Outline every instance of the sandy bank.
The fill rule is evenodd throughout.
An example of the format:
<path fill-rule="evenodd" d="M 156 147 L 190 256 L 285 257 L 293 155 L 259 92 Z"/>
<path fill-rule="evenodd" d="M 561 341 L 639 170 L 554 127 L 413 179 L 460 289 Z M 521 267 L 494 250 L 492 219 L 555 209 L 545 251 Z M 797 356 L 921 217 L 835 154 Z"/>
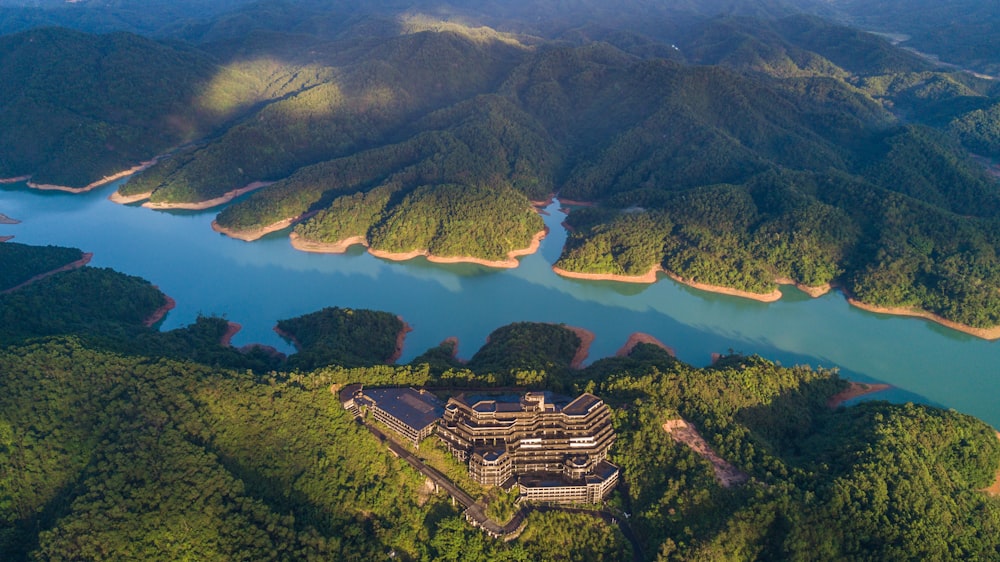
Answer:
<path fill-rule="evenodd" d="M 7 225 L 19 224 L 20 221 L 9 217 L 1 213 L 0 214 L 0 224 Z"/>
<path fill-rule="evenodd" d="M 231 339 L 243 328 L 240 324 L 235 322 L 229 321 L 227 324 L 227 329 L 220 339 L 220 346 L 227 347 L 231 346 Z"/>
<path fill-rule="evenodd" d="M 147 202 L 143 204 L 143 207 L 157 210 L 203 210 L 225 204 L 242 195 L 267 186 L 275 182 L 256 181 L 246 185 L 246 186 L 229 191 L 219 197 L 199 202 L 167 203 Z"/>
<path fill-rule="evenodd" d="M 554 194 L 550 194 L 547 199 L 538 201 L 532 200 L 530 202 L 535 211 L 544 216 L 549 216 L 549 214 L 545 209 L 554 202 Z"/>
<path fill-rule="evenodd" d="M 401 357 L 404 347 L 406 335 L 412 331 L 412 327 L 405 322 L 402 317 L 398 316 L 397 317 L 403 325 L 397 335 L 394 352 L 385 361 L 386 364 L 394 364 Z"/>
<path fill-rule="evenodd" d="M 775 282 L 780 285 L 793 285 L 799 290 L 814 298 L 820 297 L 828 293 L 833 289 L 833 285 L 829 284 L 829 283 L 818 286 L 808 286 L 797 282 L 789 278 L 776 278 Z"/>
<path fill-rule="evenodd" d="M 142 171 L 157 163 L 162 156 L 157 156 L 150 160 L 142 162 L 139 164 L 130 168 L 111 175 L 105 176 L 83 187 L 75 187 L 50 184 L 38 184 L 30 181 L 26 184 L 31 188 L 41 190 L 52 190 L 73 193 L 82 193 L 87 192 L 112 182 Z"/>
<path fill-rule="evenodd" d="M 667 346 L 654 337 L 648 334 L 640 332 L 634 332 L 629 337 L 626 342 L 615 354 L 616 357 L 625 357 L 631 354 L 631 353 L 636 346 L 642 343 L 654 345 L 664 350 L 673 357 L 677 357 L 675 352 L 671 347 Z"/>
<path fill-rule="evenodd" d="M 326 253 L 337 254 L 346 252 L 351 246 L 360 244 L 367 247 L 367 239 L 363 236 L 356 236 L 347 238 L 334 243 L 326 243 L 310 241 L 302 238 L 298 233 L 292 232 L 289 237 L 292 247 L 301 251 L 316 253 Z"/>
<path fill-rule="evenodd" d="M 460 359 L 458 356 L 459 343 L 459 339 L 455 336 L 450 336 L 441 342 L 440 346 L 451 344 L 452 347 L 451 352 L 451 358 L 462 364 L 466 364 L 466 360 Z"/>
<path fill-rule="evenodd" d="M 495 268 L 516 268 L 520 263 L 516 258 L 532 254 L 538 251 L 541 241 L 549 233 L 547 228 L 536 233 L 528 247 L 508 252 L 506 260 L 489 260 L 467 256 L 452 256 L 446 257 L 433 255 L 426 250 L 416 250 L 409 252 L 388 252 L 370 248 L 364 235 L 352 237 L 332 243 L 319 243 L 302 239 L 298 234 L 293 232 L 290 236 L 291 243 L 294 248 L 304 251 L 318 253 L 343 253 L 351 246 L 358 244 L 366 246 L 370 254 L 378 258 L 394 261 L 406 261 L 423 255 L 429 262 L 443 264 L 470 263 Z"/>
<path fill-rule="evenodd" d="M 596 206 L 596 203 L 587 201 L 583 201 L 567 199 L 560 197 L 559 200 L 561 205 L 575 206 L 580 207 L 591 207 Z"/>
<path fill-rule="evenodd" d="M 892 388 L 891 385 L 879 383 L 875 384 L 861 383 L 851 381 L 848 388 L 830 397 L 826 405 L 831 408 L 836 408 L 845 402 L 852 399 Z"/>
<path fill-rule="evenodd" d="M 273 329 L 274 332 L 284 339 L 292 343 L 297 352 L 301 351 L 302 347 L 300 343 L 295 336 L 289 333 L 282 330 L 276 325 Z"/>
<path fill-rule="evenodd" d="M 266 227 L 249 230 L 239 230 L 227 228 L 222 226 L 214 219 L 211 223 L 211 228 L 215 231 L 232 238 L 242 240 L 247 242 L 256 240 L 266 235 L 290 226 L 295 223 L 295 219 L 287 219 Z"/>
<path fill-rule="evenodd" d="M 31 176 L 29 175 L 22 176 L 7 178 L 0 178 L 0 184 L 9 184 L 23 182 L 29 180 Z"/>
<path fill-rule="evenodd" d="M 260 228 L 252 229 L 237 229 L 229 228 L 219 225 L 218 222 L 213 220 L 211 224 L 212 229 L 229 237 L 245 241 L 254 241 L 274 232 L 280 231 L 315 215 L 317 211 L 313 211 L 299 216 L 285 219 Z M 289 235 L 293 240 L 293 247 L 295 240 L 299 238 L 297 234 L 293 232 Z"/>
<path fill-rule="evenodd" d="M 1 291 L 0 294 L 5 294 L 10 293 L 55 274 L 79 268 L 88 264 L 93 257 L 93 253 L 83 253 L 80 259 L 50 271 L 36 275 L 14 287 Z"/>
<path fill-rule="evenodd" d="M 0 236 L 0 243 L 8 241 L 14 238 L 14 236 L 10 235 L 6 236 Z"/>
<path fill-rule="evenodd" d="M 536 208 L 544 208 L 550 206 L 554 201 L 555 195 L 554 193 L 550 193 L 545 200 L 529 200 L 531 205 Z"/>
<path fill-rule="evenodd" d="M 881 307 L 867 304 L 847 295 L 847 301 L 853 306 L 869 312 L 899 316 L 914 317 L 926 319 L 955 330 L 984 339 L 991 340 L 1000 339 L 1000 326 L 989 328 L 978 328 L 958 323 L 929 312 L 902 307 L 901 308 Z"/>
<path fill-rule="evenodd" d="M 774 302 L 780 299 L 782 295 L 780 291 L 776 289 L 770 293 L 764 294 L 749 292 L 726 287 L 712 285 L 686 280 L 682 277 L 670 272 L 665 272 L 669 277 L 677 282 L 697 289 L 715 293 L 746 298 L 762 302 Z"/>
<path fill-rule="evenodd" d="M 630 283 L 647 284 L 655 283 L 658 278 L 657 273 L 663 270 L 659 265 L 652 267 L 646 274 L 635 276 L 612 274 L 588 273 L 583 273 L 570 271 L 554 266 L 552 267 L 552 271 L 561 276 L 569 278 L 596 281 L 613 281 Z"/>
<path fill-rule="evenodd" d="M 376 257 L 393 261 L 405 261 L 423 255 L 429 262 L 443 264 L 470 263 L 495 268 L 515 268 L 520 264 L 516 258 L 535 253 L 540 246 L 540 242 L 549 233 L 546 227 L 534 235 L 528 247 L 510 251 L 505 260 L 489 260 L 468 256 L 452 256 L 446 257 L 433 255 L 426 250 L 422 250 L 403 253 L 386 252 L 369 248 L 369 253 Z"/>
<path fill-rule="evenodd" d="M 125 205 L 139 202 L 148 199 L 152 194 L 152 192 L 143 193 L 126 196 L 120 194 L 117 190 L 107 198 L 114 203 Z"/>
<path fill-rule="evenodd" d="M 176 307 L 176 301 L 168 295 L 164 295 L 164 304 L 144 320 L 143 324 L 147 327 L 151 327 L 163 319 L 169 311 Z"/>
<path fill-rule="evenodd" d="M 565 328 L 575 333 L 579 338 L 581 342 L 574 355 L 570 363 L 570 368 L 577 369 L 581 369 L 585 360 L 588 356 L 591 345 L 595 337 L 594 333 L 583 328 L 563 325 Z"/>

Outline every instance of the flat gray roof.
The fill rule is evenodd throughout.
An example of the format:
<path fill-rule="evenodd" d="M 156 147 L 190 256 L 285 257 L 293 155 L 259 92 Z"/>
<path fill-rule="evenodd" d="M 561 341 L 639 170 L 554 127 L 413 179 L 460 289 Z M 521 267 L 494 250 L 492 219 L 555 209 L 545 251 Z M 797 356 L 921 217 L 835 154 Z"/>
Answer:
<path fill-rule="evenodd" d="M 584 393 L 567 405 L 562 410 L 564 414 L 577 416 L 587 414 L 593 407 L 601 402 L 601 399 L 590 393 Z"/>
<path fill-rule="evenodd" d="M 433 395 L 427 392 L 420 392 L 412 388 L 377 388 L 375 389 L 364 389 L 362 394 L 380 408 L 415 430 L 420 431 L 438 420 L 444 414 L 444 405 Z"/>

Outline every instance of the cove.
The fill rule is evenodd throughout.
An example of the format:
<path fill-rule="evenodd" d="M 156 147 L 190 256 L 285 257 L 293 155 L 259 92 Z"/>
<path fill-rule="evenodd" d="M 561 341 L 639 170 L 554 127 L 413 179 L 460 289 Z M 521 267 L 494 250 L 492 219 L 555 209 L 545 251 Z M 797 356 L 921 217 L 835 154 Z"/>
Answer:
<path fill-rule="evenodd" d="M 30 190 L 23 183 L 0 186 L 0 212 L 23 222 L 0 226 L 0 236 L 13 235 L 18 243 L 71 246 L 95 253 L 90 266 L 111 268 L 148 279 L 178 302 L 162 323 L 162 330 L 191 324 L 199 314 L 223 316 L 244 326 L 232 344 L 265 343 L 287 352 L 294 351 L 271 330 L 277 321 L 331 306 L 378 309 L 400 314 L 412 327 L 400 362 L 405 362 L 452 335 L 459 338 L 459 357 L 470 357 L 493 329 L 515 321 L 555 322 L 586 328 L 596 334 L 589 360 L 612 355 L 633 331 L 647 332 L 675 349 L 679 358 L 694 365 L 708 365 L 712 352 L 756 353 L 786 365 L 799 364 L 839 368 L 843 377 L 864 382 L 884 382 L 897 387 L 872 398 L 931 403 L 977 416 L 995 427 L 1000 426 L 1000 342 L 989 342 L 922 320 L 869 313 L 850 306 L 839 292 L 813 299 L 791 287 L 782 287 L 783 299 L 769 304 L 695 290 L 664 278 L 652 285 L 565 279 L 550 271 L 566 238 L 557 202 L 552 204 L 545 219 L 550 232 L 537 253 L 523 258 L 517 269 L 497 270 L 467 264 L 437 265 L 420 258 L 401 263 L 377 259 L 356 246 L 343 255 L 313 254 L 293 250 L 285 231 L 248 243 L 217 234 L 209 226 L 217 211 L 167 212 L 115 204 L 106 199 L 117 188 L 119 181 L 80 195 Z"/>

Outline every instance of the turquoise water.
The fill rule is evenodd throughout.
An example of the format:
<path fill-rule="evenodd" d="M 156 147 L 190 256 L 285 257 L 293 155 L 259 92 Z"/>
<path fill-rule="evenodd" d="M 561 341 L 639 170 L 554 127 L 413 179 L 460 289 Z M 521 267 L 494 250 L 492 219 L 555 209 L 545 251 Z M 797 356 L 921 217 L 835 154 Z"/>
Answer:
<path fill-rule="evenodd" d="M 407 338 L 402 363 L 451 336 L 459 337 L 459 357 L 470 357 L 494 328 L 521 320 L 554 322 L 583 327 L 596 333 L 590 359 L 612 355 L 634 331 L 647 332 L 675 349 L 680 359 L 695 365 L 707 365 L 713 352 L 757 353 L 786 365 L 797 364 L 840 368 L 843 375 L 854 380 L 885 382 L 898 388 L 875 397 L 926 402 L 973 414 L 1000 428 L 1000 342 L 987 342 L 922 320 L 873 314 L 849 306 L 838 292 L 814 300 L 793 288 L 785 288 L 782 301 L 768 304 L 694 290 L 665 278 L 651 286 L 563 279 L 550 271 L 566 237 L 556 204 L 545 219 L 551 231 L 538 253 L 522 258 L 520 268 L 496 271 L 473 265 L 437 265 L 420 258 L 402 263 L 377 259 L 356 248 L 344 255 L 309 254 L 293 250 L 283 232 L 252 243 L 230 239 L 209 229 L 216 212 L 160 212 L 108 202 L 114 184 L 84 195 L 31 191 L 22 184 L 0 186 L 0 212 L 24 222 L 17 225 L 0 225 L 0 235 L 14 235 L 17 242 L 74 246 L 95 254 L 91 264 L 147 278 L 178 302 L 161 326 L 167 330 L 191 323 L 200 314 L 221 315 L 244 326 L 233 342 L 235 346 L 257 342 L 292 351 L 271 329 L 277 321 L 331 306 L 379 309 L 398 313 L 414 328 Z"/>

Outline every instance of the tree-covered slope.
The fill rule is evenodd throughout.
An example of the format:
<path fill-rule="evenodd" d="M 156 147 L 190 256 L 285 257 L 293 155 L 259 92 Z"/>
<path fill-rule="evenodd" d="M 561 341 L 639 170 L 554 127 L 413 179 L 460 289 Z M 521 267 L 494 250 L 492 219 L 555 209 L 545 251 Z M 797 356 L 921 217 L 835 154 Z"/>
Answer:
<path fill-rule="evenodd" d="M 916 0 L 895 0 L 873 3 L 860 0 L 836 0 L 825 4 L 838 10 L 838 16 L 860 27 L 892 34 L 906 46 L 940 58 L 944 61 L 996 75 L 1000 69 L 1000 60 L 994 43 L 1000 24 L 1000 15 L 992 3 L 973 0 Z"/>
<path fill-rule="evenodd" d="M 998 275 L 995 216 L 1000 208 L 1000 188 L 983 167 L 996 157 L 997 86 L 990 80 L 938 66 L 875 35 L 815 18 L 765 8 L 766 3 L 709 17 L 688 3 L 643 8 L 653 22 L 669 13 L 688 13 L 690 18 L 657 31 L 623 26 L 615 17 L 599 25 L 529 27 L 520 18 L 502 31 L 426 14 L 408 14 L 389 25 L 373 11 L 344 11 L 352 17 L 333 25 L 311 3 L 300 12 L 257 25 L 245 15 L 276 13 L 278 4 L 264 2 L 226 16 L 202 47 L 219 57 L 192 112 L 244 117 L 149 169 L 120 188 L 119 194 L 165 207 L 219 204 L 247 186 L 258 191 L 219 213 L 215 226 L 223 232 L 249 240 L 292 225 L 300 248 L 338 250 L 340 241 L 363 242 L 378 251 L 499 260 L 526 245 L 539 221 L 522 202 L 553 194 L 599 204 L 604 211 L 568 219 L 574 231 L 557 266 L 572 273 L 638 275 L 658 266 L 691 281 L 768 294 L 778 278 L 817 288 L 838 283 L 868 305 L 918 309 L 982 329 L 997 326 L 1000 294 L 990 291 Z M 48 144 L 69 142 L 36 134 L 18 150 L 51 155 Z M 260 34 L 225 48 L 228 27 L 257 29 Z M 113 146 L 105 137 L 89 135 L 82 149 Z M 110 41 L 109 37 L 79 36 L 81 43 Z M 472 13 L 498 7 L 488 3 L 464 8 Z M 99 157 L 72 161 L 89 167 L 104 160 Z M 277 48 L 285 37 L 296 47 Z M 783 18 L 747 17 L 766 12 Z M 179 56 L 201 57 L 178 47 Z M 922 224 L 949 225 L 932 231 Z"/>
<path fill-rule="evenodd" d="M 361 149 L 385 143 L 389 134 L 402 128 L 406 122 L 427 112 L 491 89 L 507 69 L 516 62 L 522 50 L 519 46 L 495 40 L 476 41 L 458 33 L 422 31 L 390 38 L 362 51 L 351 63 L 338 68 L 333 79 L 269 105 L 247 120 L 229 129 L 221 136 L 169 163 L 165 171 L 150 170 L 158 180 L 151 183 L 140 179 L 137 185 L 126 187 L 122 194 L 149 193 L 153 204 L 195 203 L 217 197 L 255 181 L 280 179 L 289 176 L 300 167 L 351 154 Z"/>
<path fill-rule="evenodd" d="M 3 265 L 0 275 L 0 292 L 7 291 L 35 277 L 58 269 L 82 258 L 84 253 L 78 249 L 53 246 L 31 246 L 12 242 L 0 243 L 0 261 Z"/>
<path fill-rule="evenodd" d="M 37 337 L 64 334 L 114 335 L 123 338 L 138 330 L 145 329 L 144 322 L 159 308 L 165 304 L 165 296 L 147 281 L 105 269 L 85 267 L 47 277 L 17 290 L 0 296 L 0 344 L 7 344 Z"/>
<path fill-rule="evenodd" d="M 278 321 L 276 328 L 282 336 L 292 339 L 298 350 L 290 359 L 289 366 L 301 369 L 312 369 L 334 363 L 349 367 L 377 364 L 394 361 L 406 327 L 401 319 L 387 312 L 364 310 L 343 309 L 338 307 L 329 307 L 322 310 L 295 318 Z"/>
<path fill-rule="evenodd" d="M 402 196 L 423 185 L 453 183 L 488 188 L 496 186 L 501 194 L 508 183 L 534 200 L 543 199 L 555 189 L 554 180 L 560 157 L 554 144 L 539 124 L 502 97 L 490 95 L 476 97 L 422 118 L 412 128 L 417 133 L 401 142 L 386 145 L 299 169 L 295 174 L 262 189 L 223 210 L 217 217 L 217 225 L 235 235 L 252 234 L 288 220 L 297 220 L 316 210 L 331 214 L 339 207 L 367 195 L 369 199 L 391 194 Z M 377 218 L 374 209 L 339 219 L 348 220 L 353 226 L 335 227 L 327 220 L 321 240 L 329 242 L 353 236 L 364 236 Z M 514 214 L 524 210 L 519 205 Z"/>
<path fill-rule="evenodd" d="M 138 36 L 122 33 L 98 36 L 49 27 L 0 37 L 0 159 L 0 177 L 31 175 L 36 183 L 54 183 L 78 187 L 129 168 L 197 135 L 207 115 L 200 115 L 194 100 L 216 67 L 205 55 L 184 47 L 169 47 Z"/>
<path fill-rule="evenodd" d="M 39 315 L 37 322 L 49 339 L 0 345 L 0 551 L 4 560 L 180 559 L 190 557 L 267 560 L 304 559 L 370 560 L 392 552 L 406 560 L 541 560 L 567 553 L 580 560 L 619 560 L 634 554 L 641 560 L 762 559 L 992 559 L 1000 548 L 1000 501 L 982 490 L 994 482 L 1000 462 L 1000 442 L 992 428 L 968 416 L 923 405 L 875 403 L 833 408 L 827 402 L 847 385 L 832 371 L 780 366 L 759 357 L 726 356 L 705 369 L 688 366 L 648 343 L 639 345 L 628 356 L 601 359 L 567 377 L 566 366 L 581 341 L 563 326 L 525 323 L 499 328 L 467 367 L 433 370 L 427 365 L 387 366 L 368 363 L 399 322 L 388 313 L 352 312 L 365 318 L 356 334 L 345 336 L 346 311 L 332 309 L 293 320 L 295 332 L 309 343 L 315 369 L 289 372 L 282 365 L 256 371 L 198 364 L 202 344 L 176 347 L 175 337 L 145 338 L 145 347 L 112 351 L 110 338 L 64 336 L 77 328 L 52 314 Z M 334 392 L 350 383 L 447 387 L 448 391 L 516 384 L 571 393 L 594 391 L 611 406 L 617 438 L 609 459 L 622 468 L 622 483 L 603 509 L 611 518 L 546 509 L 530 513 L 522 536 L 510 542 L 494 540 L 468 525 L 453 506 L 342 408 Z M 76 322 L 104 334 L 139 334 L 133 316 L 143 308 L 131 292 L 88 293 L 77 287 Z M 680 417 L 695 428 L 715 454 L 743 476 L 736 486 L 721 484 L 707 459 L 666 432 Z M 342 363 L 345 342 L 358 353 L 353 368 Z M 212 321 L 200 320 L 190 332 L 212 332 Z M 63 275 L 50 281 L 73 288 Z"/>

